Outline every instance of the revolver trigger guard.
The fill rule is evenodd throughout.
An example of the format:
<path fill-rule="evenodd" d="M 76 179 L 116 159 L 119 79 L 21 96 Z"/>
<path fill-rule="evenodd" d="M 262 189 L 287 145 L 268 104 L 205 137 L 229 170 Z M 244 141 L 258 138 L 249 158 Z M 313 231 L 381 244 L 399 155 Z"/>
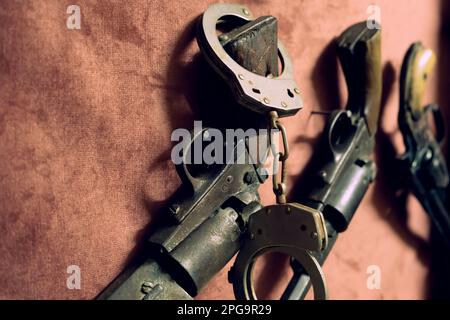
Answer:
<path fill-rule="evenodd" d="M 319 211 L 296 203 L 268 206 L 252 214 L 249 218 L 247 236 L 233 266 L 230 279 L 233 284 L 234 292 L 237 299 L 257 300 L 253 284 L 252 273 L 254 264 L 257 258 L 268 252 L 281 252 L 294 258 L 299 262 L 310 277 L 314 290 L 314 299 L 321 300 L 327 298 L 327 291 L 323 272 L 318 262 L 311 252 L 321 252 L 327 245 L 327 234 L 323 217 Z"/>
<path fill-rule="evenodd" d="M 189 141 L 183 145 L 182 152 L 182 161 L 175 166 L 176 170 L 180 178 L 184 184 L 191 186 L 193 190 L 197 190 L 204 182 L 203 180 L 196 177 L 191 173 L 188 166 L 191 164 L 192 151 L 195 145 L 195 141 L 198 139 L 202 139 L 204 135 L 211 128 L 203 128 L 199 131 L 191 130 L 191 137 Z"/>
<path fill-rule="evenodd" d="M 348 148 L 356 131 L 353 124 L 352 113 L 350 110 L 336 110 L 331 113 L 328 119 L 325 130 L 327 134 L 328 147 L 332 154 L 335 159 L 345 152 Z"/>
<path fill-rule="evenodd" d="M 268 78 L 251 72 L 240 65 L 229 55 L 222 46 L 218 38 L 216 30 L 216 25 L 227 16 L 231 16 L 239 18 L 246 22 L 253 20 L 253 17 L 249 9 L 245 6 L 233 4 L 214 4 L 209 6 L 202 16 L 199 22 L 197 36 L 197 40 L 200 48 L 207 61 L 216 72 L 228 82 L 234 95 L 240 104 L 260 114 L 266 114 L 271 111 L 276 111 L 280 117 L 293 115 L 302 108 L 302 102 L 300 92 L 294 79 L 293 65 L 282 43 L 278 40 L 278 53 L 283 65 L 283 71 L 278 77 Z"/>

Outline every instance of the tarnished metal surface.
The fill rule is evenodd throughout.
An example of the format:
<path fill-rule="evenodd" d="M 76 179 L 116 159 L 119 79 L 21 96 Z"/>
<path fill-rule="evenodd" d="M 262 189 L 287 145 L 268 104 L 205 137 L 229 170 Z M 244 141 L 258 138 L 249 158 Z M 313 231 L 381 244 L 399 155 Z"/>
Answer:
<path fill-rule="evenodd" d="M 260 181 L 255 181 L 249 184 L 245 183 L 244 178 L 249 173 L 255 172 L 255 166 L 252 164 L 238 164 L 230 163 L 225 165 L 218 174 L 213 175 L 209 175 L 205 178 L 199 179 L 190 175 L 188 167 L 183 167 L 181 175 L 184 183 L 182 192 L 178 194 L 173 201 L 171 207 L 178 206 L 178 215 L 181 217 L 178 224 L 169 225 L 160 229 L 151 237 L 150 241 L 159 244 L 168 252 L 172 251 L 178 245 L 192 232 L 197 228 L 211 215 L 212 211 L 219 207 L 228 199 L 232 197 L 236 197 L 239 193 L 246 192 L 256 195 L 256 191 Z M 237 159 L 239 161 L 248 157 L 246 152 L 239 155 Z M 244 141 L 240 141 L 234 150 L 239 150 Z"/>
<path fill-rule="evenodd" d="M 298 88 L 294 78 L 293 66 L 289 57 L 285 49 L 279 40 L 277 44 L 279 54 L 283 64 L 283 71 L 279 76 L 271 78 L 251 72 L 235 61 L 225 50 L 222 46 L 217 36 L 216 27 L 223 17 L 235 17 L 245 22 L 253 20 L 253 17 L 247 7 L 241 5 L 225 4 L 215 4 L 208 7 L 208 9 L 203 15 L 199 25 L 199 30 L 197 39 L 200 47 L 206 59 L 210 64 L 223 78 L 227 80 L 237 101 L 242 105 L 258 113 L 266 114 L 270 111 L 277 111 L 280 117 L 292 115 L 302 108 L 302 103 Z"/>
<path fill-rule="evenodd" d="M 241 230 L 238 223 L 239 219 L 238 213 L 230 207 L 225 209 L 219 209 L 217 213 L 202 224 L 201 228 L 194 230 L 173 252 L 171 256 L 181 265 L 188 276 L 188 280 L 183 287 L 194 297 L 213 276 L 219 272 L 224 266 L 235 254 L 239 250 L 240 244 Z"/>
<path fill-rule="evenodd" d="M 113 300 L 168 300 L 172 299 L 183 300 L 189 300 L 193 298 L 181 287 L 175 282 L 169 274 L 165 272 L 159 264 L 154 259 L 149 259 L 137 266 L 131 266 L 121 275 L 104 291 L 96 298 L 102 300 L 106 299 Z"/>

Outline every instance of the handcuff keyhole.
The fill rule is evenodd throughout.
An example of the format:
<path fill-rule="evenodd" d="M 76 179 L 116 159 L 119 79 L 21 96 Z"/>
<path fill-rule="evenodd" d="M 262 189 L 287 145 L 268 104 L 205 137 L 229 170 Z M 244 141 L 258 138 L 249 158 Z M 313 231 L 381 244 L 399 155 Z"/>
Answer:
<path fill-rule="evenodd" d="M 302 230 L 300 231 L 306 231 L 307 230 L 307 226 L 305 225 L 301 225 L 300 229 Z"/>

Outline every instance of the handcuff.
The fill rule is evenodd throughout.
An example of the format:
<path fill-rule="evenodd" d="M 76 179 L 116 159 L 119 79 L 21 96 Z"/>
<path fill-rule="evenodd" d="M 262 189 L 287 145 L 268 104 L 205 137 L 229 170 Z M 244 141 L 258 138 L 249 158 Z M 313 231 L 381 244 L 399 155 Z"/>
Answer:
<path fill-rule="evenodd" d="M 322 269 L 314 256 L 315 252 L 321 252 L 327 245 L 327 233 L 323 216 L 320 211 L 295 203 L 286 203 L 285 197 L 277 197 L 277 204 L 265 207 L 249 216 L 243 243 L 230 273 L 230 277 L 236 298 L 250 300 L 257 299 L 253 283 L 252 272 L 256 259 L 266 253 L 276 251 L 290 256 L 297 260 L 310 277 L 315 299 L 326 299 L 327 295 L 326 285 Z M 251 22 L 254 18 L 247 6 L 232 4 L 212 4 L 203 14 L 199 21 L 197 39 L 200 49 L 209 65 L 228 83 L 235 98 L 240 105 L 260 114 L 270 115 L 271 128 L 281 127 L 286 141 L 284 127 L 279 123 L 278 118 L 295 115 L 302 107 L 302 101 L 298 87 L 294 79 L 294 72 L 292 63 L 288 54 L 282 43 L 278 39 L 278 55 L 282 63 L 283 68 L 280 75 L 276 77 L 265 77 L 251 72 L 240 65 L 227 53 L 220 43 L 216 29 L 218 25 L 231 17 L 236 18 L 243 23 Z M 278 187 L 285 193 L 284 173 L 285 161 L 288 157 L 287 142 L 283 153 L 277 153 L 283 165 L 282 180 L 276 187 L 274 181 L 274 193 Z"/>

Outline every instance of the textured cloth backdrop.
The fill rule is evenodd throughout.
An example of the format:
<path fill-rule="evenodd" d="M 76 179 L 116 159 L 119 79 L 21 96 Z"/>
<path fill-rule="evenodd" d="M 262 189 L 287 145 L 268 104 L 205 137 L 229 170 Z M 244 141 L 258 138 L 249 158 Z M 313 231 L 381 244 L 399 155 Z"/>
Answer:
<path fill-rule="evenodd" d="M 170 159 L 170 134 L 175 127 L 192 128 L 196 101 L 202 90 L 195 81 L 197 67 L 192 58 L 199 52 L 194 37 L 193 20 L 207 8 L 208 1 L 8 1 L 0 1 L 0 298 L 77 299 L 92 299 L 122 270 L 133 254 L 133 249 L 144 240 L 148 226 L 161 207 L 180 183 Z M 244 1 L 256 16 L 270 14 L 279 19 L 279 36 L 287 48 L 295 65 L 296 77 L 303 94 L 305 108 L 295 117 L 283 121 L 287 126 L 292 151 L 289 163 L 289 185 L 291 189 L 310 156 L 314 141 L 323 128 L 323 116 L 310 116 L 311 111 L 328 110 L 343 105 L 346 98 L 345 86 L 329 43 L 347 27 L 368 17 L 366 9 L 373 2 L 380 5 L 383 30 L 383 61 L 389 64 L 391 82 L 397 80 L 403 55 L 412 41 L 421 40 L 434 50 L 438 47 L 439 1 L 407 1 L 305 0 L 301 1 Z M 349 229 L 338 241 L 325 266 L 331 298 L 423 298 L 426 294 L 429 258 L 427 254 L 428 221 L 419 206 L 412 200 L 408 225 L 402 226 L 397 220 L 392 197 L 378 180 L 369 190 Z M 396 82 L 387 92 L 385 103 L 390 113 L 383 117 L 383 130 L 398 138 L 396 123 L 398 88 Z M 232 288 L 226 281 L 226 267 L 202 293 L 198 298 L 233 298 Z M 81 7 L 81 30 L 67 30 L 67 6 L 75 4 Z M 78 265 L 81 269 L 81 290 L 69 290 L 66 286 L 68 265 Z M 381 290 L 369 290 L 366 285 L 369 265 L 379 265 L 382 273 Z M 268 183 L 261 188 L 263 200 L 268 204 L 274 200 Z M 433 89 L 437 77 L 432 77 L 427 96 L 427 102 L 438 96 Z"/>

